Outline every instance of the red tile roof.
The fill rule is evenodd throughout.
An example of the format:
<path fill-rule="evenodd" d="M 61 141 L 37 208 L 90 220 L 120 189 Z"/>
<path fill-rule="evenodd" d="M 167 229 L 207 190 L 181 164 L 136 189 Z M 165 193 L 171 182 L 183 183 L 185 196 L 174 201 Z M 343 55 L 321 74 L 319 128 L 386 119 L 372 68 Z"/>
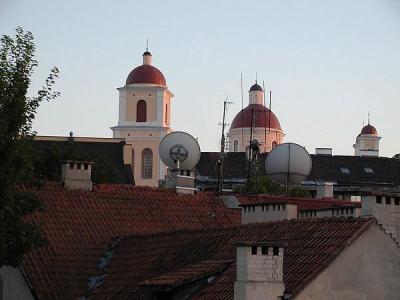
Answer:
<path fill-rule="evenodd" d="M 31 221 L 42 225 L 44 235 L 48 242 L 46 246 L 29 252 L 23 259 L 22 265 L 33 288 L 39 299 L 77 299 L 84 294 L 89 276 L 97 272 L 100 258 L 104 252 L 111 238 L 119 235 L 148 234 L 183 229 L 194 230 L 204 228 L 218 228 L 241 223 L 240 209 L 228 209 L 214 195 L 207 193 L 201 193 L 194 196 L 177 194 L 169 190 L 163 190 L 145 187 L 136 187 L 121 185 L 97 185 L 92 192 L 74 191 L 67 191 L 60 184 L 49 183 L 36 192 L 44 204 L 45 211 L 36 213 L 30 217 Z"/>
<path fill-rule="evenodd" d="M 173 278 L 178 277 L 182 281 L 181 273 L 183 269 L 190 278 L 194 274 L 201 274 L 202 265 L 207 265 L 208 261 L 229 260 L 236 260 L 235 242 L 239 241 L 276 242 L 286 245 L 284 252 L 284 280 L 286 292 L 294 294 L 298 293 L 344 249 L 349 245 L 376 220 L 372 218 L 345 218 L 331 218 L 282 221 L 238 226 L 230 228 L 193 231 L 180 231 L 172 233 L 146 236 L 134 236 L 122 240 L 116 248 L 111 263 L 102 275 L 104 279 L 104 283 L 96 288 L 90 299 L 148 299 L 150 292 L 139 284 L 144 282 L 155 283 L 163 282 L 168 277 L 167 283 L 174 282 Z M 234 282 L 236 278 L 236 264 L 232 263 L 229 267 L 208 284 L 192 295 L 190 299 L 233 299 Z M 210 268 L 204 267 L 204 271 L 210 271 Z"/>
<path fill-rule="evenodd" d="M 163 274 L 157 277 L 152 278 L 141 283 L 138 285 L 155 288 L 161 290 L 167 290 L 178 287 L 184 284 L 190 283 L 200 279 L 206 278 L 215 274 L 223 271 L 227 269 L 235 260 L 206 260 L 193 264 L 184 266 L 184 267 Z"/>
<path fill-rule="evenodd" d="M 132 70 L 128 76 L 126 81 L 126 85 L 139 83 L 154 84 L 162 86 L 166 86 L 166 80 L 164 76 L 160 70 L 155 67 L 151 65 L 141 65 Z"/>
<path fill-rule="evenodd" d="M 318 199 L 308 198 L 301 198 L 281 196 L 269 195 L 257 195 L 244 194 L 236 196 L 241 206 L 256 205 L 264 204 L 281 203 L 296 204 L 299 210 L 307 210 L 328 208 L 337 207 L 347 207 L 352 206 L 361 207 L 361 203 L 343 200 L 339 200 L 332 198 L 322 198 Z"/>
<path fill-rule="evenodd" d="M 230 129 L 241 128 L 248 128 L 252 126 L 255 127 L 267 128 L 270 127 L 274 129 L 281 130 L 281 127 L 278 119 L 273 112 L 263 105 L 259 104 L 250 104 L 236 115 L 231 124 Z M 253 118 L 256 120 L 254 124 Z"/>

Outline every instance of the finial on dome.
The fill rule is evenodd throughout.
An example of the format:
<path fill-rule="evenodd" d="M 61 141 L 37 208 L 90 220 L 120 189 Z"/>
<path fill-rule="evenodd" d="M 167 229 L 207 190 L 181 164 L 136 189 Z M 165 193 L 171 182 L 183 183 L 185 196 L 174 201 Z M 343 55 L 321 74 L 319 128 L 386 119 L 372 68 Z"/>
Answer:
<path fill-rule="evenodd" d="M 150 65 L 152 64 L 151 57 L 152 59 L 152 54 L 148 51 L 149 45 L 149 41 L 147 37 L 146 40 L 146 50 L 143 54 L 143 65 Z"/>
<path fill-rule="evenodd" d="M 258 77 L 258 73 L 256 71 L 256 77 L 255 82 L 257 85 Z"/>
<path fill-rule="evenodd" d="M 368 110 L 368 124 L 370 124 L 370 112 Z"/>

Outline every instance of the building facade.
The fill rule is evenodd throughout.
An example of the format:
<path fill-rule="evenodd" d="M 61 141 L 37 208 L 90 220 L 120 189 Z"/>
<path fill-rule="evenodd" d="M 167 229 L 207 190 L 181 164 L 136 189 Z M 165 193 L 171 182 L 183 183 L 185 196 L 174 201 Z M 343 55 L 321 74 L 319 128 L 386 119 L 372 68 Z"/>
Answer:
<path fill-rule="evenodd" d="M 260 152 L 269 152 L 275 146 L 282 143 L 285 134 L 282 130 L 278 119 L 273 112 L 268 109 L 264 104 L 264 98 L 265 94 L 261 86 L 256 83 L 249 89 L 249 105 L 238 113 L 232 121 L 228 134 L 230 152 L 246 152 L 250 144 L 250 140 L 255 141 L 259 144 L 259 148 Z"/>
<path fill-rule="evenodd" d="M 357 136 L 355 144 L 353 146 L 355 150 L 355 156 L 373 156 L 378 157 L 379 155 L 379 142 L 381 138 L 378 135 L 376 128 L 373 126 L 368 122 L 368 124 L 362 128 L 361 133 Z"/>
<path fill-rule="evenodd" d="M 166 166 L 161 162 L 158 149 L 161 139 L 171 131 L 170 126 L 170 114 L 171 102 L 173 95 L 168 89 L 165 77 L 162 72 L 152 65 L 152 54 L 147 50 L 143 55 L 143 64 L 131 71 L 127 78 L 125 86 L 118 88 L 119 94 L 119 116 L 118 125 L 112 128 L 114 138 L 121 138 L 125 139 L 127 145 L 131 147 L 131 150 L 124 154 L 126 160 L 131 160 L 136 185 L 145 186 L 158 186 L 158 181 L 166 176 Z"/>

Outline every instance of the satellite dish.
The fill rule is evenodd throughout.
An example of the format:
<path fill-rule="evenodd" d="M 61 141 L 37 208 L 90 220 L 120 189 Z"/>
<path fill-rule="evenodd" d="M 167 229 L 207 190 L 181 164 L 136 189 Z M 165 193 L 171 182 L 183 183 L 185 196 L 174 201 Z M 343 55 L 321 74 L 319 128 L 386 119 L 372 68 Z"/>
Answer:
<path fill-rule="evenodd" d="M 272 180 L 285 186 L 295 185 L 303 181 L 311 173 L 312 163 L 311 156 L 304 147 L 294 143 L 284 143 L 277 146 L 268 154 L 265 162 L 266 174 L 271 177 Z"/>
<path fill-rule="evenodd" d="M 162 162 L 171 169 L 192 170 L 197 164 L 200 159 L 201 152 L 200 147 L 197 141 L 194 137 L 187 133 L 180 131 L 176 131 L 168 134 L 169 135 L 164 136 L 160 143 L 159 147 L 159 151 Z"/>

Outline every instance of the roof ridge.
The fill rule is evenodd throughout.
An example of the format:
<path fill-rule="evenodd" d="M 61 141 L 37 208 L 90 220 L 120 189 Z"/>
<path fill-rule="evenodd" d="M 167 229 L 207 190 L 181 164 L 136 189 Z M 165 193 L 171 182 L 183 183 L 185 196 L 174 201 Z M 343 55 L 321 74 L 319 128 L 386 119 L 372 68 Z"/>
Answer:
<path fill-rule="evenodd" d="M 339 222 L 349 221 L 350 220 L 367 222 L 370 225 L 372 221 L 376 221 L 375 217 L 360 217 L 342 216 L 338 217 L 332 216 L 333 217 L 314 218 L 296 219 L 272 221 L 267 222 L 263 222 L 244 224 L 240 224 L 231 226 L 221 227 L 206 228 L 194 229 L 184 229 L 174 230 L 174 229 L 166 231 L 148 234 L 137 234 L 121 236 L 115 236 L 112 238 L 120 239 L 119 243 L 137 238 L 150 237 L 166 236 L 170 235 L 174 235 L 182 233 L 198 233 L 229 230 L 229 229 L 248 228 L 262 226 L 266 226 L 279 224 L 292 223 L 294 224 L 299 223 L 327 223 L 332 221 Z"/>

